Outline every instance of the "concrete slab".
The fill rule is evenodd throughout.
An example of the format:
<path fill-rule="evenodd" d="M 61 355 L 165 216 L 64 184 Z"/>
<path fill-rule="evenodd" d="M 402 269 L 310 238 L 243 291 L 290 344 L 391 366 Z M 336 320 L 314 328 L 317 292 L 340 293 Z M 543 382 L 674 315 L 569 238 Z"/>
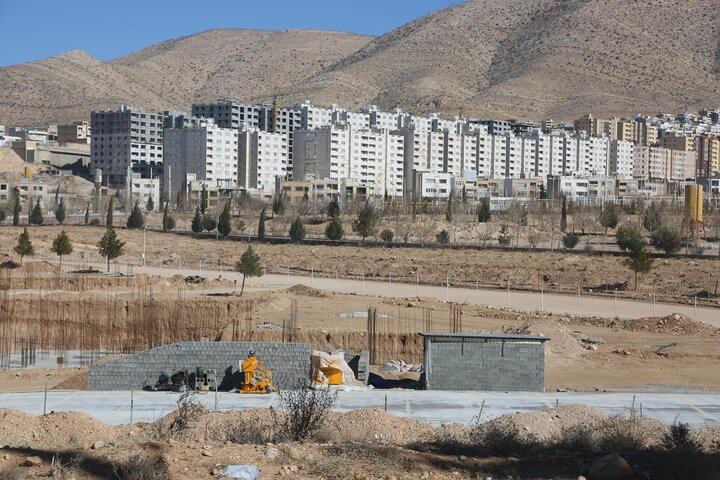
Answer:
<path fill-rule="evenodd" d="M 570 393 L 419 391 L 393 390 L 370 390 L 366 391 L 340 392 L 334 410 L 342 412 L 362 408 L 383 408 L 387 397 L 388 413 L 430 422 L 436 425 L 447 423 L 471 423 L 484 400 L 483 420 L 487 420 L 506 413 L 532 411 L 572 403 L 597 407 L 610 412 L 620 412 L 630 407 L 634 397 L 636 409 L 642 407 L 642 414 L 671 424 L 676 418 L 695 427 L 720 425 L 720 395 L 701 393 L 676 393 L 668 394 L 646 393 Z M 48 391 L 47 411 L 78 411 L 87 413 L 109 424 L 115 425 L 129 423 L 131 393 L 127 391 L 104 392 Z M 133 421 L 152 422 L 175 409 L 180 394 L 138 391 L 133 393 Z M 217 394 L 217 409 L 221 411 L 277 405 L 276 395 L 242 395 L 222 392 Z M 15 409 L 36 415 L 43 414 L 43 392 L 0 394 L 0 407 Z M 209 393 L 201 396 L 201 401 L 210 408 L 215 408 L 215 394 Z"/>

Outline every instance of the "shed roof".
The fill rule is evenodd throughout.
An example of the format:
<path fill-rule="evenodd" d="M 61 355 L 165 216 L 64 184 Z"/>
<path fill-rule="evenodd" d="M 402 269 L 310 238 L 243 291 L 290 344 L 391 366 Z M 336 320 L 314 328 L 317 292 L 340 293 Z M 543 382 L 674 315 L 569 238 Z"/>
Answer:
<path fill-rule="evenodd" d="M 461 338 L 495 339 L 508 340 L 536 341 L 541 342 L 550 341 L 549 337 L 536 335 L 514 334 L 484 333 L 473 332 L 461 333 L 439 332 L 428 332 L 419 334 L 422 336 L 427 337 L 438 337 Z"/>

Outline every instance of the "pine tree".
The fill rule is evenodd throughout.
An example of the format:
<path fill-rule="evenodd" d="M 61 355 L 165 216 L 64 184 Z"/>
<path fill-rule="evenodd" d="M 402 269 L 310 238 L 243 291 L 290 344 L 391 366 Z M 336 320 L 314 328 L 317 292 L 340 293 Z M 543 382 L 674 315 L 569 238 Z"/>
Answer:
<path fill-rule="evenodd" d="M 261 241 L 265 239 L 265 223 L 266 207 L 263 207 L 260 214 L 258 227 L 257 238 Z"/>
<path fill-rule="evenodd" d="M 113 227 L 113 218 L 114 200 L 114 196 L 111 196 L 109 201 L 108 208 L 106 216 L 106 225 L 109 229 Z"/>
<path fill-rule="evenodd" d="M 340 216 L 341 211 L 339 203 L 337 199 L 333 199 L 328 203 L 327 208 L 327 215 L 331 218 L 336 218 Z"/>
<path fill-rule="evenodd" d="M 35 204 L 35 205 L 30 214 L 29 219 L 29 223 L 33 225 L 42 225 L 44 220 L 40 204 L 40 199 L 38 199 Z"/>
<path fill-rule="evenodd" d="M 146 211 L 149 212 L 150 212 L 154 211 L 155 207 L 154 203 L 154 199 L 151 193 L 148 197 L 148 199 L 146 205 Z"/>
<path fill-rule="evenodd" d="M 375 234 L 378 220 L 378 216 L 373 206 L 366 202 L 364 207 L 359 213 L 357 219 L 352 224 L 352 230 L 356 233 L 361 236 L 361 241 L 363 244 L 367 237 Z"/>
<path fill-rule="evenodd" d="M 19 226 L 20 217 L 22 206 L 21 206 L 19 189 L 16 186 L 13 190 L 13 226 Z"/>
<path fill-rule="evenodd" d="M 197 234 L 203 231 L 204 226 L 203 225 L 203 220 L 201 216 L 200 210 L 200 206 L 198 205 L 191 223 L 191 229 L 193 233 Z"/>
<path fill-rule="evenodd" d="M 251 246 L 248 246 L 247 250 L 243 254 L 235 266 L 236 271 L 243 274 L 243 277 L 240 296 L 242 296 L 244 289 L 245 281 L 247 277 L 259 277 L 263 275 L 263 268 L 261 263 L 261 259 L 253 250 Z"/>
<path fill-rule="evenodd" d="M 203 184 L 201 193 L 200 210 L 203 215 L 205 214 L 207 209 L 208 203 L 208 195 L 207 188 L 205 184 Z"/>
<path fill-rule="evenodd" d="M 87 225 L 89 224 L 90 216 L 90 203 L 88 203 L 86 207 L 86 209 L 84 217 L 84 224 Z"/>
<path fill-rule="evenodd" d="M 109 227 L 97 245 L 101 256 L 107 259 L 107 271 L 110 272 L 110 261 L 122 255 L 125 242 L 119 240 L 115 231 L 112 227 Z"/>
<path fill-rule="evenodd" d="M 126 228 L 131 229 L 140 229 L 144 227 L 144 217 L 139 205 L 137 200 L 127 220 L 126 224 Z"/>
<path fill-rule="evenodd" d="M 344 229 L 341 220 L 337 217 L 332 217 L 325 230 L 325 236 L 334 242 L 341 239 L 344 235 Z"/>
<path fill-rule="evenodd" d="M 285 210 L 285 204 L 284 199 L 282 195 L 277 195 L 273 198 L 272 209 L 273 214 L 282 215 L 284 214 Z"/>
<path fill-rule="evenodd" d="M 491 220 L 491 216 L 490 203 L 489 198 L 485 197 L 481 199 L 480 205 L 478 209 L 478 223 L 486 223 Z"/>
<path fill-rule="evenodd" d="M 62 258 L 64 255 L 68 255 L 72 253 L 73 247 L 64 229 L 54 240 L 52 246 L 51 251 L 59 256 L 60 268 L 62 265 Z"/>
<path fill-rule="evenodd" d="M 56 209 L 55 214 L 56 219 L 61 226 L 64 222 L 66 218 L 66 210 L 64 202 L 64 199 L 60 199 L 60 202 Z"/>
<path fill-rule="evenodd" d="M 542 183 L 541 182 L 539 189 L 539 199 L 543 200 L 548 199 L 547 191 L 545 185 Z"/>
<path fill-rule="evenodd" d="M 30 256 L 34 255 L 34 248 L 30 239 L 29 234 L 26 227 L 23 231 L 18 238 L 18 242 L 14 249 L 15 253 L 21 256 L 21 263 L 25 255 Z"/>
<path fill-rule="evenodd" d="M 607 228 L 615 228 L 618 224 L 618 215 L 617 211 L 616 206 L 613 202 L 607 202 L 601 214 L 600 218 L 600 222 L 601 226 L 605 227 L 607 233 Z"/>
<path fill-rule="evenodd" d="M 645 229 L 651 233 L 658 229 L 662 227 L 664 222 L 662 208 L 653 201 L 643 212 L 643 225 Z"/>
<path fill-rule="evenodd" d="M 175 229 L 176 223 L 174 217 L 171 216 L 169 212 L 169 202 L 165 202 L 165 205 L 163 215 L 162 224 L 163 232 L 167 232 Z"/>
<path fill-rule="evenodd" d="M 218 222 L 217 228 L 220 234 L 227 237 L 231 233 L 232 229 L 231 222 L 231 202 L 227 201 L 219 217 Z"/>
<path fill-rule="evenodd" d="M 302 221 L 299 215 L 291 225 L 289 233 L 290 238 L 294 242 L 300 243 L 304 238 L 306 234 L 305 228 Z"/>
<path fill-rule="evenodd" d="M 565 232 L 567 228 L 567 198 L 564 194 L 562 197 L 562 204 L 561 215 L 560 228 L 561 232 Z"/>
<path fill-rule="evenodd" d="M 203 226 L 204 230 L 210 232 L 216 229 L 218 225 L 216 218 L 208 214 L 203 217 Z"/>
<path fill-rule="evenodd" d="M 637 290 L 638 280 L 638 273 L 647 273 L 653 268 L 653 261 L 644 243 L 644 242 L 629 252 L 629 256 L 625 259 L 624 263 L 634 272 L 634 289 Z"/>
<path fill-rule="evenodd" d="M 453 219 L 453 198 L 452 193 L 448 198 L 446 211 L 445 216 L 447 222 L 452 223 Z"/>

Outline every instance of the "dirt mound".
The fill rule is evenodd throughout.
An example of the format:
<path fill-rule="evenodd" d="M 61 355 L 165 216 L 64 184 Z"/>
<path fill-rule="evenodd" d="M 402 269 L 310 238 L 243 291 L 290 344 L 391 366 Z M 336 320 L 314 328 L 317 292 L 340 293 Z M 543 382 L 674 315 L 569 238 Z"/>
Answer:
<path fill-rule="evenodd" d="M 53 448 L 66 448 L 70 446 L 87 447 L 98 440 L 113 441 L 124 429 L 110 426 L 93 417 L 83 413 L 73 412 L 52 412 L 44 416 L 35 416 L 14 410 L 6 409 L 0 409 L 0 438 L 4 444 L 14 447 Z"/>
<path fill-rule="evenodd" d="M 542 335 L 550 338 L 550 341 L 545 344 L 545 355 L 556 359 L 567 360 L 573 360 L 578 358 L 588 352 L 584 347 L 579 339 L 572 334 L 572 330 L 559 322 L 554 320 L 544 319 L 530 320 L 520 327 L 503 327 L 503 333 L 512 333 L 534 335 Z"/>
<path fill-rule="evenodd" d="M 700 334 L 717 335 L 720 330 L 701 322 L 692 319 L 681 314 L 677 313 L 663 317 L 651 317 L 634 320 L 624 321 L 615 321 L 611 324 L 618 324 L 625 329 L 636 332 L 640 331 L 675 335 L 696 334 Z"/>
<path fill-rule="evenodd" d="M 84 371 L 73 376 L 54 386 L 53 389 L 58 390 L 87 390 L 88 386 L 88 374 L 87 370 Z"/>
<path fill-rule="evenodd" d="M 362 442 L 379 443 L 386 443 L 402 445 L 427 440 L 433 434 L 434 428 L 428 423 L 389 414 L 381 410 L 364 408 L 355 410 L 345 413 L 338 413 L 332 412 L 329 416 L 328 420 L 320 435 L 322 437 L 326 436 L 330 439 Z"/>
<path fill-rule="evenodd" d="M 286 292 L 297 295 L 301 296 L 305 296 L 319 298 L 325 298 L 331 296 L 332 294 L 326 291 L 303 285 L 297 285 L 293 286 L 286 289 Z"/>

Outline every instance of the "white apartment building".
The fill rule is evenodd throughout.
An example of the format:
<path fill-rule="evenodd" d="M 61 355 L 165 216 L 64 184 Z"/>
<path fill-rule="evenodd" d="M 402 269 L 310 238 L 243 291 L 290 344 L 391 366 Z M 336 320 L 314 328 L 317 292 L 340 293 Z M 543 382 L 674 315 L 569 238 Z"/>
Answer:
<path fill-rule="evenodd" d="M 632 142 L 617 140 L 610 140 L 609 145 L 610 169 L 609 174 L 625 178 L 632 178 L 634 170 L 634 146 Z"/>
<path fill-rule="evenodd" d="M 370 128 L 379 129 L 395 130 L 403 127 L 399 123 L 399 118 L 402 114 L 401 110 L 396 108 L 394 112 L 385 112 L 379 111 L 377 106 L 372 105 L 363 111 L 369 115 Z"/>
<path fill-rule="evenodd" d="M 577 160 L 573 170 L 578 174 L 585 175 L 606 175 L 608 172 L 608 139 L 597 137 L 579 137 L 577 140 Z"/>
<path fill-rule="evenodd" d="M 152 112 L 122 105 L 117 111 L 91 112 L 91 169 L 100 169 L 110 186 L 125 185 L 128 169 L 141 174 L 144 178 L 149 178 L 162 169 L 163 159 L 163 114 L 159 112 Z"/>
<path fill-rule="evenodd" d="M 250 189 L 257 189 L 266 196 L 274 192 L 277 178 L 286 179 L 288 175 L 288 134 L 271 133 L 255 129 L 250 131 L 244 131 L 239 134 L 238 145 L 238 185 Z"/>
<path fill-rule="evenodd" d="M 164 185 L 168 192 L 168 198 L 172 198 L 179 192 L 187 192 L 188 179 L 193 175 L 195 180 L 213 186 L 223 188 L 236 188 L 238 183 L 238 130 L 233 128 L 219 128 L 212 119 L 207 119 L 198 125 L 185 128 L 173 128 L 165 129 L 164 142 L 165 153 Z"/>
<path fill-rule="evenodd" d="M 128 188 L 129 204 L 132 205 L 137 201 L 139 206 L 144 209 L 147 204 L 149 197 L 153 197 L 154 209 L 156 211 L 162 210 L 163 206 L 160 201 L 160 178 L 142 178 L 139 173 L 132 173 L 132 177 L 128 182 Z"/>
<path fill-rule="evenodd" d="M 455 177 L 449 173 L 435 172 L 428 172 L 416 171 L 413 175 L 413 182 L 412 197 L 414 201 L 428 200 L 433 201 L 447 200 L 453 194 L 455 187 Z"/>

